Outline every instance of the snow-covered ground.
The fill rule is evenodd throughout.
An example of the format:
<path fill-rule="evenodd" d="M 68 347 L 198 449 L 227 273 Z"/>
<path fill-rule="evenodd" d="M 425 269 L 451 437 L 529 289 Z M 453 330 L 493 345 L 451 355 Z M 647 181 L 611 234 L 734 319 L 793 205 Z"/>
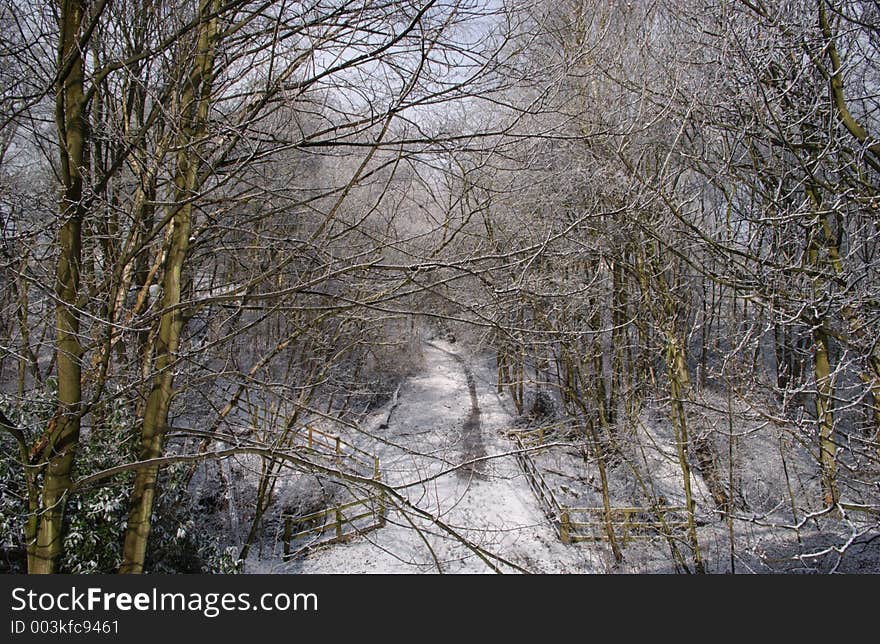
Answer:
<path fill-rule="evenodd" d="M 276 507 L 274 524 L 267 525 L 267 536 L 246 561 L 244 572 L 299 573 L 474 573 L 522 571 L 552 573 L 629 572 L 675 572 L 668 541 L 658 537 L 626 543 L 621 563 L 615 563 L 605 541 L 563 545 L 538 504 L 511 450 L 515 448 L 506 433 L 521 428 L 505 395 L 496 394 L 494 366 L 490 358 L 469 355 L 463 345 L 437 340 L 421 344 L 423 368 L 402 383 L 395 407 L 391 401 L 362 420 L 359 434 L 347 433 L 345 439 L 380 457 L 382 478 L 400 498 L 390 502 L 386 525 L 345 542 L 308 550 L 289 561 L 283 561 Z M 692 481 L 698 518 L 700 549 L 708 572 L 744 572 L 877 571 L 880 558 L 880 542 L 872 515 L 806 521 L 792 529 L 791 505 L 796 505 L 800 516 L 814 510 L 819 497 L 816 466 L 807 449 L 787 448 L 785 463 L 776 463 L 784 437 L 745 408 L 736 411 L 739 499 L 735 519 L 736 539 L 731 543 L 728 524 L 715 509 L 703 478 L 694 468 Z M 609 464 L 609 492 L 615 506 L 646 505 L 645 488 L 672 504 L 684 503 L 672 431 L 662 410 L 649 407 L 631 429 L 617 428 L 621 449 Z M 599 506 L 598 479 L 591 458 L 584 457 L 584 439 L 562 438 L 532 456 L 563 505 Z M 315 496 L 318 509 L 326 492 L 335 489 L 337 502 L 348 498 L 340 485 L 303 473 L 282 481 L 277 506 L 294 507 Z M 727 420 L 707 410 L 691 417 L 692 430 L 723 438 Z M 726 443 L 715 445 L 720 471 L 726 471 Z M 678 540 L 687 560 L 691 556 L 683 533 Z M 711 409 L 724 407 L 707 392 Z M 841 544 L 849 544 L 843 559 L 836 553 Z M 851 500 L 866 504 L 870 499 L 857 496 Z"/>
<path fill-rule="evenodd" d="M 344 543 L 318 549 L 286 564 L 278 557 L 249 562 L 246 572 L 351 573 L 415 573 L 420 572 L 475 573 L 524 569 L 533 572 L 592 572 L 603 565 L 591 559 L 588 547 L 562 545 L 536 502 L 503 434 L 514 421 L 503 399 L 494 391 L 492 374 L 486 365 L 471 362 L 455 344 L 438 341 L 423 344 L 425 370 L 402 384 L 398 404 L 385 428 L 387 409 L 373 414 L 363 425 L 365 432 L 387 440 L 371 446 L 381 458 L 383 480 L 395 488 L 413 506 L 431 515 L 432 521 L 409 507 L 390 508 L 387 526 Z M 468 384 L 469 369 L 476 396 L 474 402 Z"/>

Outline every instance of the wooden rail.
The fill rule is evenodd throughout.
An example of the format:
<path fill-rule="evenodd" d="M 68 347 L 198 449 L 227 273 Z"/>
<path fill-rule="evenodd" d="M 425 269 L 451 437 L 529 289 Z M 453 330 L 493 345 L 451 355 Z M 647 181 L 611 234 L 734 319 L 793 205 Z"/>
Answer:
<path fill-rule="evenodd" d="M 304 516 L 284 515 L 283 542 L 283 559 L 286 561 L 307 550 L 330 544 L 343 542 L 357 535 L 361 535 L 384 526 L 387 509 L 384 494 L 380 493 L 364 499 L 358 499 L 345 503 L 332 506 Z M 310 535 L 314 535 L 315 539 L 309 541 L 292 552 L 290 545 Z M 363 506 L 366 510 L 354 513 L 348 511 Z M 370 519 L 358 525 L 363 519 Z"/>
<path fill-rule="evenodd" d="M 517 448 L 516 457 L 525 476 L 542 510 L 554 526 L 560 524 L 562 513 L 562 508 L 552 489 L 545 479 L 534 461 L 526 450 L 535 443 L 528 442 L 536 430 L 528 432 L 515 432 L 510 434 Z"/>
<path fill-rule="evenodd" d="M 545 437 L 549 435 L 553 430 L 560 429 L 566 429 L 572 427 L 567 423 L 558 423 L 556 424 L 543 426 L 530 430 L 521 430 L 508 432 L 507 435 L 512 438 L 517 439 L 526 447 L 535 447 L 545 444 Z"/>
<path fill-rule="evenodd" d="M 565 542 L 598 541 L 608 540 L 607 526 L 609 519 L 619 543 L 625 544 L 631 540 L 669 534 L 686 528 L 688 524 L 685 516 L 686 508 L 677 506 L 659 506 L 655 507 L 615 507 L 610 509 L 608 517 L 604 508 L 563 508 L 562 523 L 568 526 L 568 541 L 561 539 Z"/>
<path fill-rule="evenodd" d="M 531 455 L 535 448 L 541 446 L 550 428 L 543 427 L 532 430 L 508 432 L 508 436 L 514 441 L 517 449 L 516 458 L 541 508 L 554 527 L 561 541 L 566 544 L 589 541 L 607 540 L 609 523 L 620 543 L 626 544 L 629 540 L 649 538 L 682 530 L 687 527 L 686 508 L 675 506 L 637 507 L 614 507 L 608 512 L 603 508 L 566 506 L 559 502 L 552 488 L 547 482 Z"/>
<path fill-rule="evenodd" d="M 352 474 L 365 477 L 374 477 L 378 471 L 378 458 L 373 454 L 369 453 L 347 441 L 340 436 L 317 428 L 308 424 L 300 425 L 285 433 L 291 447 L 306 451 L 327 461 L 335 467 Z M 279 422 L 280 412 L 274 413 L 268 408 L 255 407 L 250 412 L 251 422 L 255 425 L 260 424 L 270 426 Z"/>
<path fill-rule="evenodd" d="M 864 504 L 860 504 L 844 502 L 840 502 L 838 505 L 845 511 L 864 513 L 868 515 L 875 515 L 880 517 L 880 508 Z"/>
<path fill-rule="evenodd" d="M 346 441 L 337 435 L 322 431 L 309 425 L 305 425 L 293 433 L 294 442 L 324 457 L 334 461 L 337 466 L 346 466 L 353 473 L 364 476 L 375 476 L 379 470 L 379 461 L 378 457 L 363 450 Z"/>
<path fill-rule="evenodd" d="M 385 494 L 381 491 L 368 493 L 365 498 L 359 498 L 350 490 L 349 492 L 354 498 L 345 502 L 335 503 L 321 510 L 302 516 L 282 513 L 283 529 L 283 559 L 288 560 L 307 550 L 333 543 L 337 543 L 385 526 L 387 510 Z M 307 450 L 309 454 L 329 462 L 342 473 L 347 473 L 379 482 L 382 478 L 379 457 L 357 447 L 335 434 L 323 431 L 310 425 L 303 425 L 292 432 L 292 443 L 295 448 Z"/>

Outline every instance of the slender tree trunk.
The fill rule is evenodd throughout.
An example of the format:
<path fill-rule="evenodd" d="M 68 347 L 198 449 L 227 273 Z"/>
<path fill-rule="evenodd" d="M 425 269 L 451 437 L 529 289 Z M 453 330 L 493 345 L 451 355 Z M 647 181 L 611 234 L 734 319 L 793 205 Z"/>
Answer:
<path fill-rule="evenodd" d="M 71 481 L 71 473 L 79 439 L 81 415 L 81 364 L 83 351 L 80 340 L 77 304 L 80 282 L 82 228 L 84 216 L 82 201 L 86 140 L 85 101 L 83 85 L 83 66 L 79 42 L 85 7 L 80 0 L 61 0 L 60 11 L 59 69 L 69 70 L 58 82 L 56 97 L 56 120 L 59 133 L 60 163 L 64 188 L 58 207 L 62 223 L 59 235 L 59 255 L 56 277 L 56 356 L 58 391 L 58 409 L 46 433 L 47 441 L 42 453 L 46 463 L 39 514 L 33 541 L 28 544 L 29 573 L 47 574 L 55 571 L 62 546 L 63 511 Z"/>
<path fill-rule="evenodd" d="M 709 296 L 707 285 L 708 280 L 704 279 L 700 281 L 702 294 L 701 301 L 701 332 L 700 355 L 698 378 L 699 386 L 701 390 L 705 389 L 707 377 L 708 352 L 711 335 L 712 317 L 709 305 Z"/>
<path fill-rule="evenodd" d="M 822 487 L 824 504 L 828 507 L 835 506 L 839 499 L 837 480 L 836 445 L 834 439 L 833 397 L 834 391 L 829 356 L 829 344 L 827 335 L 820 325 L 814 331 L 814 370 L 816 382 L 816 415 L 819 428 L 819 443 L 820 461 L 822 473 Z"/>
<path fill-rule="evenodd" d="M 609 422 L 613 423 L 617 421 L 617 413 L 620 406 L 620 397 L 626 386 L 625 371 L 629 362 L 627 358 L 627 307 L 628 309 L 626 276 L 621 262 L 615 261 L 612 272 L 613 278 L 613 311 L 612 320 L 613 326 L 612 335 L 612 360 L 611 389 L 608 396 L 607 414 Z"/>
<path fill-rule="evenodd" d="M 587 426 L 594 446 L 601 483 L 605 529 L 616 562 L 620 563 L 623 558 L 614 530 L 611 504 L 606 466 L 606 442 L 611 445 L 612 441 L 605 411 L 605 397 L 601 353 L 597 353 L 594 363 L 597 371 L 595 375 L 595 397 L 597 408 L 599 426 L 603 432 L 598 432 L 592 419 L 588 419 Z M 586 411 L 586 405 L 581 407 Z M 603 437 L 607 440 L 602 442 Z"/>
<path fill-rule="evenodd" d="M 496 355 L 497 369 L 497 382 L 496 389 L 498 394 L 503 393 L 504 383 L 505 358 L 501 348 L 499 348 Z"/>
<path fill-rule="evenodd" d="M 833 507 L 839 500 L 837 477 L 836 447 L 834 439 L 835 428 L 833 407 L 834 389 L 830 352 L 830 341 L 825 327 L 826 321 L 824 316 L 812 321 L 813 367 L 816 386 L 815 408 L 819 437 L 819 461 L 822 479 L 822 494 L 825 507 Z M 821 275 L 826 270 L 841 272 L 840 260 L 827 216 L 821 209 L 822 203 L 818 190 L 811 187 L 806 190 L 815 208 L 817 225 L 810 232 L 807 245 L 807 261 L 816 274 L 813 280 L 813 297 L 818 301 L 825 297 L 826 280 Z"/>
<path fill-rule="evenodd" d="M 29 300 L 29 288 L 24 276 L 27 270 L 29 262 L 27 250 L 21 262 L 18 275 L 14 278 L 18 298 L 17 309 L 21 342 L 21 356 L 18 363 L 18 397 L 23 398 L 28 370 L 30 371 L 35 383 L 42 384 L 42 378 L 37 357 L 31 346 L 30 333 L 29 311 L 30 307 Z"/>
<path fill-rule="evenodd" d="M 148 287 L 151 260 L 150 247 L 144 238 L 154 225 L 154 204 L 156 197 L 156 176 L 154 172 L 147 171 L 147 176 L 142 175 L 142 180 L 145 184 L 145 188 L 138 190 L 134 219 L 134 224 L 137 228 L 136 234 L 137 238 L 136 245 L 142 246 L 134 261 L 132 280 L 132 286 L 135 292 L 140 294 L 142 290 Z M 136 363 L 145 364 L 148 360 L 149 337 L 150 333 L 148 328 L 137 331 L 135 344 L 134 357 Z"/>
<path fill-rule="evenodd" d="M 790 353 L 787 349 L 787 332 L 785 327 L 780 321 L 774 321 L 774 350 L 776 366 L 776 381 L 777 387 L 780 391 L 784 391 L 788 386 L 790 379 L 791 371 L 789 363 L 790 361 Z"/>
<path fill-rule="evenodd" d="M 675 435 L 679 463 L 683 477 L 685 498 L 687 510 L 688 534 L 693 552 L 695 571 L 700 574 L 705 572 L 696 531 L 695 506 L 691 485 L 691 473 L 688 461 L 688 433 L 686 411 L 683 402 L 690 386 L 690 382 L 684 348 L 679 340 L 671 330 L 667 336 L 667 366 L 670 385 L 671 405 L 671 417 Z"/>
<path fill-rule="evenodd" d="M 183 319 L 181 308 L 182 271 L 188 249 L 192 220 L 192 197 L 197 187 L 199 167 L 198 143 L 204 132 L 209 109 L 217 24 L 217 17 L 211 14 L 219 9 L 218 0 L 201 0 L 200 7 L 203 22 L 199 30 L 197 52 L 181 100 L 182 120 L 175 183 L 175 212 L 171 221 L 172 233 L 164 264 L 163 290 L 161 303 L 163 312 L 156 341 L 155 375 L 144 413 L 141 432 L 141 460 L 155 459 L 161 455 L 169 410 L 173 395 L 173 367 L 179 346 Z M 143 573 L 158 475 L 158 466 L 140 468 L 136 473 L 124 543 L 121 573 Z"/>
<path fill-rule="evenodd" d="M 877 457 L 880 458 L 880 378 L 875 377 L 872 382 L 871 386 L 872 398 L 872 414 L 874 430 L 873 441 L 876 448 Z"/>
<path fill-rule="evenodd" d="M 611 504 L 605 460 L 605 453 L 598 434 L 595 429 L 592 420 L 588 420 L 588 427 L 595 451 L 596 455 L 602 493 L 604 522 L 606 532 L 616 563 L 622 562 L 623 558 L 614 530 Z"/>
<path fill-rule="evenodd" d="M 147 401 L 142 422 L 140 460 L 156 459 L 161 455 L 168 414 L 173 392 L 173 373 L 172 369 L 179 346 L 182 317 L 180 310 L 181 272 L 188 245 L 191 219 L 191 207 L 183 206 L 173 219 L 174 233 L 166 262 L 162 303 L 163 309 L 157 341 L 156 375 Z M 158 474 L 158 466 L 140 468 L 136 474 L 124 544 L 123 561 L 120 573 L 142 573 L 151 522 L 151 515 L 156 492 L 155 487 Z"/>

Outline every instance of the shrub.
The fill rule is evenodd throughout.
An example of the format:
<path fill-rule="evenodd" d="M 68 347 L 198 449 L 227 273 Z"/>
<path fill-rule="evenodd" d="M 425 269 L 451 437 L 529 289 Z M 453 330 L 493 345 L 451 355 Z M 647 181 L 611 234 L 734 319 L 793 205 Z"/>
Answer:
<path fill-rule="evenodd" d="M 122 546 L 134 473 L 127 472 L 77 491 L 69 498 L 65 511 L 64 547 L 58 566 L 59 573 L 115 573 L 122 560 Z M 198 508 L 180 482 L 181 468 L 168 468 L 160 475 L 160 497 L 156 506 L 147 557 L 147 571 L 152 572 L 236 572 L 238 568 L 234 549 L 222 549 L 218 539 L 204 537 L 200 526 L 209 519 L 203 509 Z M 93 412 L 95 424 L 83 430 L 73 474 L 74 480 L 136 459 L 138 443 L 135 420 L 123 398 L 118 397 Z M 1 434 L 0 442 L 0 572 L 26 572 L 24 529 L 28 514 L 26 483 L 22 466 L 18 459 L 18 447 L 10 436 Z M 27 433 L 29 440 L 45 427 L 54 410 L 54 390 L 51 384 L 16 406 L 7 398 L 0 401 L 7 416 Z"/>

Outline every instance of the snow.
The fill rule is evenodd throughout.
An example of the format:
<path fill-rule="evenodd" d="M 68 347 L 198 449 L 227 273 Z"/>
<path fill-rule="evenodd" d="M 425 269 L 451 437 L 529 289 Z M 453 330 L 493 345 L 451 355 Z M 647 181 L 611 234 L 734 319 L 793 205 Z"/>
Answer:
<path fill-rule="evenodd" d="M 523 428 L 507 396 L 496 392 L 494 363 L 488 356 L 470 355 L 462 344 L 436 341 L 421 343 L 423 370 L 401 383 L 396 408 L 391 401 L 362 419 L 359 434 L 346 434 L 345 439 L 380 457 L 382 478 L 400 498 L 390 500 L 386 525 L 342 543 L 317 548 L 284 562 L 279 541 L 270 535 L 251 554 L 243 570 L 252 573 L 485 573 L 495 572 L 582 573 L 668 573 L 676 570 L 666 539 L 658 537 L 624 543 L 623 562 L 615 563 L 606 542 L 563 544 L 533 495 L 514 455 L 508 431 Z M 738 404 L 733 408 L 738 488 L 742 498 L 734 517 L 736 537 L 732 556 L 727 523 L 714 506 L 703 477 L 692 467 L 700 549 L 708 572 L 728 572 L 734 559 L 737 572 L 876 571 L 880 555 L 876 517 L 856 512 L 842 520 L 827 516 L 791 527 L 793 503 L 801 516 L 818 508 L 818 469 L 808 449 L 786 446 L 786 463 L 780 461 L 780 445 L 791 437 L 770 425 L 748 405 Z M 652 502 L 646 492 L 674 506 L 684 502 L 674 434 L 661 401 L 647 401 L 637 419 L 613 429 L 621 448 L 608 462 L 609 494 L 614 506 L 643 506 Z M 594 459 L 587 454 L 585 438 L 562 433 L 531 457 L 563 505 L 596 507 L 602 504 Z M 693 437 L 702 432 L 714 441 L 720 472 L 727 472 L 726 418 L 722 394 L 705 389 L 688 420 Z M 329 489 L 326 481 L 316 489 L 313 475 L 302 475 L 283 484 L 278 497 L 308 500 L 311 493 Z M 677 540 L 686 560 L 692 559 L 684 533 Z M 853 503 L 866 503 L 870 498 L 849 490 Z M 843 560 L 833 548 L 852 541 Z M 473 383 L 475 402 L 468 387 L 468 371 Z"/>
<path fill-rule="evenodd" d="M 286 564 L 279 558 L 248 562 L 246 572 L 305 573 L 486 573 L 495 571 L 566 572 L 592 572 L 594 568 L 584 547 L 563 545 L 537 504 L 503 434 L 514 422 L 505 400 L 495 392 L 489 365 L 471 364 L 455 345 L 440 341 L 424 344 L 425 371 L 402 384 L 399 402 L 386 428 L 380 428 L 388 413 L 380 409 L 363 424 L 365 432 L 388 440 L 372 446 L 381 458 L 383 480 L 395 488 L 412 507 L 390 508 L 387 526 L 344 543 L 321 548 Z M 478 442 L 464 434 L 467 421 L 473 415 L 464 364 L 472 370 L 479 408 L 477 431 L 486 455 L 477 468 L 460 467 L 473 459 L 468 448 Z M 433 520 L 425 519 L 414 507 L 429 514 Z"/>

